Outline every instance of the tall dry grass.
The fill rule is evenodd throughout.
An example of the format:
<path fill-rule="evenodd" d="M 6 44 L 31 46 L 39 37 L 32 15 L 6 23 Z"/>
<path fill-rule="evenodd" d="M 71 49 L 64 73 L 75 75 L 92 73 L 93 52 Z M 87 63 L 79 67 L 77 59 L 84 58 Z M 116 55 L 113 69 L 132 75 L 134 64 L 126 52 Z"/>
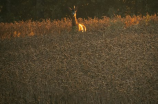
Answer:
<path fill-rule="evenodd" d="M 87 20 L 79 19 L 79 21 L 87 26 L 87 32 L 83 33 L 79 32 L 71 33 L 71 20 L 67 19 L 64 19 L 60 21 L 52 21 L 48 20 L 40 22 L 26 21 L 28 22 L 17 22 L 9 24 L 5 23 L 0 24 L 1 29 L 0 54 L 0 103 L 5 104 L 29 104 L 27 103 L 34 104 L 102 104 L 129 103 L 133 104 L 148 103 L 154 104 L 158 103 L 158 52 L 158 20 L 157 16 L 151 16 L 147 15 L 146 17 L 142 17 L 136 16 L 132 17 L 128 16 L 122 18 L 118 16 L 112 19 L 105 17 L 102 19 L 89 19 Z"/>
<path fill-rule="evenodd" d="M 52 21 L 49 19 L 41 21 L 42 22 L 37 21 L 33 21 L 29 20 L 24 22 L 25 21 L 21 21 L 12 23 L 0 23 L 0 39 L 10 38 L 17 37 L 31 36 L 35 35 L 54 34 L 59 34 L 62 32 L 70 32 L 71 30 L 71 20 L 67 18 L 65 18 L 61 20 L 56 20 Z M 123 30 L 133 27 L 132 29 L 135 29 L 136 31 L 140 31 L 141 28 L 148 27 L 145 29 L 149 29 L 151 32 L 154 31 L 157 25 L 158 19 L 156 15 L 152 15 L 152 16 L 149 15 L 141 17 L 142 16 L 134 16 L 132 17 L 128 15 L 124 18 L 121 18 L 121 16 L 117 16 L 111 19 L 107 17 L 103 17 L 102 19 L 94 18 L 95 19 L 89 18 L 88 20 L 84 20 L 80 18 L 78 19 L 79 23 L 82 23 L 86 25 L 87 27 L 88 32 L 107 32 L 110 28 L 110 33 L 112 29 Z"/>

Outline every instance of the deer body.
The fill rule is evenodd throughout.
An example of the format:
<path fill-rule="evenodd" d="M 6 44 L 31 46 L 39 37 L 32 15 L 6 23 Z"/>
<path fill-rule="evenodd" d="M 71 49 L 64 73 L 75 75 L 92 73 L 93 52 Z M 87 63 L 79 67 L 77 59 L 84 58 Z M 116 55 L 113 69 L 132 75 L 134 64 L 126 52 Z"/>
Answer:
<path fill-rule="evenodd" d="M 77 29 L 79 31 L 86 32 L 86 28 L 83 24 L 79 24 L 77 20 L 76 15 L 77 10 L 76 9 L 74 5 L 74 9 L 69 8 L 72 13 L 72 29 L 75 30 Z"/>

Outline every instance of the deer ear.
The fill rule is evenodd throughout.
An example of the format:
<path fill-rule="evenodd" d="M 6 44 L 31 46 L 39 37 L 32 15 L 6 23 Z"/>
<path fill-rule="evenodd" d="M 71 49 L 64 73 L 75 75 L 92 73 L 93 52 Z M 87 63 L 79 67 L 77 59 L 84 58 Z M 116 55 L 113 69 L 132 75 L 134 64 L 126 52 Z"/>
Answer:
<path fill-rule="evenodd" d="M 78 7 L 74 5 L 74 10 L 77 11 Z"/>
<path fill-rule="evenodd" d="M 73 10 L 69 7 L 68 6 L 69 11 L 71 11 Z"/>

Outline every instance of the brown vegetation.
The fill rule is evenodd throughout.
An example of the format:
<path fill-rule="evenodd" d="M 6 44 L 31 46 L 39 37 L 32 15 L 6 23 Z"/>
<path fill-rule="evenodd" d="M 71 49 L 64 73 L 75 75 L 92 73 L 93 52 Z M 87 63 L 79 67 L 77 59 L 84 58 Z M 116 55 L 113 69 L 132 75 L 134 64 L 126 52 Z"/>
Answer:
<path fill-rule="evenodd" d="M 20 104 L 29 103 L 34 104 L 38 103 L 43 104 L 104 104 L 108 103 L 112 104 L 119 103 L 129 103 L 133 104 L 144 103 L 150 103 L 154 104 L 158 103 L 158 35 L 158 20 L 157 16 L 151 16 L 147 15 L 146 17 L 133 17 L 127 16 L 125 19 L 118 16 L 112 19 L 105 17 L 102 19 L 91 19 L 85 20 L 79 19 L 80 23 L 84 23 L 87 28 L 87 33 L 76 32 L 76 33 L 71 32 L 71 20 L 67 19 L 64 19 L 60 21 L 52 21 L 48 20 L 40 22 L 29 21 L 25 22 L 17 22 L 10 24 L 4 23 L 0 23 L 0 38 L 1 36 L 0 46 L 0 103 L 15 103 Z"/>
<path fill-rule="evenodd" d="M 111 19 L 107 17 L 103 17 L 103 19 L 99 19 L 95 18 L 93 19 L 89 18 L 88 20 L 84 20 L 80 18 L 78 19 L 79 23 L 81 23 L 85 24 L 87 28 L 87 32 L 90 33 L 95 31 L 96 32 L 108 34 L 114 33 L 117 31 L 113 31 L 113 29 L 117 30 L 121 30 L 123 31 L 133 29 L 135 30 L 129 32 L 134 32 L 136 31 L 141 33 L 152 32 L 157 32 L 157 28 L 158 18 L 156 15 L 150 16 L 149 15 L 141 17 L 142 16 L 134 16 L 132 17 L 128 15 L 124 18 L 121 18 L 121 16 L 117 16 Z M 10 38 L 15 37 L 20 37 L 38 35 L 44 35 L 48 34 L 55 35 L 59 35 L 62 33 L 70 32 L 71 31 L 72 21 L 69 19 L 65 18 L 61 20 L 56 20 L 52 21 L 49 19 L 41 21 L 42 22 L 36 21 L 30 21 L 32 20 L 27 21 L 23 21 L 11 23 L 0 23 L 0 39 Z"/>

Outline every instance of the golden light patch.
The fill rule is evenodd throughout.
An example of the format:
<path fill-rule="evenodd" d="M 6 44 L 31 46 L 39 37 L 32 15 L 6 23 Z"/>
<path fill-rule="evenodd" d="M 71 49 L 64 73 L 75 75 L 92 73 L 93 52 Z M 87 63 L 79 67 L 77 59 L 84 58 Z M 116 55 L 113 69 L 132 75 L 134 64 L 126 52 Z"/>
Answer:
<path fill-rule="evenodd" d="M 78 28 L 79 30 L 78 31 L 86 32 L 86 27 L 84 25 L 80 24 L 78 24 Z"/>

